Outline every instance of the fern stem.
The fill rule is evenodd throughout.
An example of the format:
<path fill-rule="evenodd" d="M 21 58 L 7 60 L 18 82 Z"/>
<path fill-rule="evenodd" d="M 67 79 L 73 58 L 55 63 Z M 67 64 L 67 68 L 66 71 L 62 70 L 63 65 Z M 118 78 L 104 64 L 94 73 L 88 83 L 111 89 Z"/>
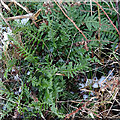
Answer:
<path fill-rule="evenodd" d="M 41 39 L 43 43 L 47 49 L 50 55 L 50 58 L 52 62 L 52 56 L 53 56 L 49 49 L 43 40 Z"/>

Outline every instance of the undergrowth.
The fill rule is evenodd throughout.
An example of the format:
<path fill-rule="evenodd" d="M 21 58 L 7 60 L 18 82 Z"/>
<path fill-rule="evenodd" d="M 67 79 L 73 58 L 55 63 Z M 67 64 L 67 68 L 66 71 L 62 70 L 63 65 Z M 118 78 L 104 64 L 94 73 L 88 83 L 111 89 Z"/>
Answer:
<path fill-rule="evenodd" d="M 67 15 L 75 22 L 79 29 L 83 32 L 87 39 L 87 41 L 84 37 L 76 28 L 72 22 L 68 19 L 65 16 L 57 5 L 53 3 L 53 7 L 44 3 L 30 3 L 22 3 L 22 5 L 27 7 L 32 13 L 36 13 L 41 7 L 41 10 L 35 21 L 38 26 L 38 29 L 31 19 L 25 24 L 23 24 L 14 20 L 9 21 L 9 23 L 12 28 L 12 35 L 9 35 L 9 45 L 7 49 L 3 51 L 3 55 L 2 58 L 3 64 L 2 68 L 4 69 L 3 79 L 0 83 L 1 88 L 0 93 L 2 97 L 3 102 L 1 114 L 1 118 L 13 117 L 15 118 L 20 117 L 24 119 L 30 119 L 34 118 L 39 119 L 48 119 L 52 118 L 57 119 L 57 118 L 61 119 L 65 117 L 67 113 L 72 113 L 73 109 L 83 105 L 81 101 L 84 98 L 81 98 L 78 85 L 79 77 L 83 76 L 89 78 L 93 78 L 95 72 L 96 72 L 102 75 L 107 75 L 104 70 L 109 68 L 109 63 L 113 63 L 116 62 L 114 66 L 110 66 L 110 69 L 115 68 L 115 75 L 118 75 L 118 67 L 119 55 L 117 54 L 116 47 L 119 40 L 119 36 L 116 30 L 100 8 L 94 3 L 92 7 L 92 16 L 90 6 L 88 3 L 81 3 L 81 5 L 76 5 L 69 3 L 64 3 L 62 7 L 66 12 Z M 5 3 L 9 5 L 11 12 L 3 11 L 4 18 L 27 14 L 24 10 L 18 6 L 13 5 L 15 4 Z M 111 19 L 118 28 L 117 18 L 117 12 L 111 9 L 104 3 L 100 3 L 104 8 Z M 78 102 L 72 104 L 73 108 L 69 106 L 66 101 L 71 101 L 81 100 Z M 89 109 L 95 103 L 91 103 L 87 108 Z M 2 21 L 3 26 L 6 26 L 6 22 Z M 97 112 L 94 111 L 94 116 L 97 117 Z M 87 113 L 86 117 L 91 117 L 89 113 Z"/>

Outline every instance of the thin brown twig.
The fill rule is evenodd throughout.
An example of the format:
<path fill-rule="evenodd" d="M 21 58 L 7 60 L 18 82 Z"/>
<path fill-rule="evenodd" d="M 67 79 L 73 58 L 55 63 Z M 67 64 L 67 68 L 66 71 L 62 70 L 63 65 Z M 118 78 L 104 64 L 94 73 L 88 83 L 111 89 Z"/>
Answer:
<path fill-rule="evenodd" d="M 87 41 L 88 40 L 85 35 L 82 31 L 83 30 L 80 30 L 73 20 L 70 18 L 68 16 L 60 6 L 57 2 L 56 0 L 54 0 L 54 1 L 59 8 L 60 8 L 63 13 L 74 25 L 83 36 L 86 40 Z"/>
<path fill-rule="evenodd" d="M 104 13 L 110 22 L 116 30 L 120 36 L 120 33 L 116 26 L 114 25 L 112 21 L 108 15 L 104 10 L 100 4 L 94 0 L 92 1 L 95 2 L 100 8 Z"/>
<path fill-rule="evenodd" d="M 110 112 L 112 107 L 113 107 L 114 102 L 115 104 L 115 99 L 112 103 L 112 104 L 109 109 L 107 115 L 108 116 Z"/>
<path fill-rule="evenodd" d="M 89 115 L 91 113 L 94 114 L 96 117 L 101 118 L 101 116 L 98 115 L 99 115 L 94 113 L 94 111 L 91 110 L 92 109 L 84 108 L 86 110 L 89 111 Z M 96 112 L 96 111 L 95 111 Z"/>
<path fill-rule="evenodd" d="M 84 104 L 80 107 L 71 113 L 66 115 L 65 119 L 64 120 L 68 119 L 69 117 L 76 113 L 80 110 L 83 108 L 81 107 L 84 107 L 87 103 L 88 105 L 88 102 Z M 83 103 L 82 101 L 81 103 Z"/>
<path fill-rule="evenodd" d="M 93 97 L 88 101 L 86 102 L 80 107 L 71 113 L 66 115 L 65 119 L 64 120 L 68 119 L 69 117 L 76 113 L 80 110 L 83 108 L 81 107 L 86 107 L 84 106 L 89 105 L 87 104 L 95 98 L 96 98 L 98 97 Z M 84 101 L 80 102 L 83 103 L 83 102 Z"/>
<path fill-rule="evenodd" d="M 29 10 L 29 9 L 23 6 L 14 0 L 11 0 L 11 2 L 13 2 L 18 5 L 18 6 L 21 7 L 23 10 L 25 10 L 29 15 L 27 17 L 30 17 L 32 19 L 32 22 L 34 23 L 36 27 L 39 28 L 38 24 L 35 22 L 36 16 L 35 16 L 36 14 L 35 14 L 31 17 L 30 13 L 33 14 Z M 39 12 L 41 11 L 41 9 L 38 10 L 37 12 L 37 14 L 39 14 Z M 20 16 L 24 18 L 25 16 Z M 13 19 L 13 18 L 8 18 L 8 19 Z M 17 19 L 19 19 L 19 17 Z M 14 19 L 15 19 L 15 18 Z"/>
<path fill-rule="evenodd" d="M 65 101 L 57 101 L 57 103 L 81 103 L 81 101 L 75 100 L 77 101 L 73 100 L 69 100 Z M 83 103 L 84 103 L 84 102 L 83 101 Z"/>

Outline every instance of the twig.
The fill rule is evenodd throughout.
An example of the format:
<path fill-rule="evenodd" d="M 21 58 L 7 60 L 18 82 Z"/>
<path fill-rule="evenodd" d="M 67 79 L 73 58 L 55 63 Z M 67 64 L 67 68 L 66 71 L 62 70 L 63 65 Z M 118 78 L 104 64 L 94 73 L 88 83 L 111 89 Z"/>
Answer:
<path fill-rule="evenodd" d="M 90 4 L 91 12 L 91 17 L 92 15 L 92 0 L 90 0 Z"/>
<path fill-rule="evenodd" d="M 67 102 L 76 103 L 81 103 L 81 101 L 77 101 L 76 99 L 76 101 L 72 100 L 69 100 L 65 101 L 57 101 L 57 103 L 69 103 Z"/>
<path fill-rule="evenodd" d="M 88 101 L 86 102 L 80 107 L 76 110 L 69 114 L 67 114 L 64 120 L 65 120 L 71 116 L 76 113 L 80 110 L 81 110 L 83 106 L 84 108 L 87 104 L 88 105 L 89 102 L 93 100 L 92 99 L 96 98 L 98 97 L 93 97 Z M 84 101 L 80 102 L 83 103 L 83 102 Z"/>
<path fill-rule="evenodd" d="M 73 24 L 83 36 L 86 40 L 87 41 L 88 40 L 85 35 L 82 31 L 83 30 L 80 30 L 73 20 L 68 17 L 68 16 L 60 6 L 57 2 L 56 0 L 54 0 L 54 1 L 59 8 L 60 8 L 63 13 Z M 86 48 L 86 47 L 85 46 L 85 48 Z"/>
<path fill-rule="evenodd" d="M 107 115 L 108 116 L 111 110 L 111 108 L 112 108 L 115 101 L 115 99 L 112 103 L 112 104 L 109 109 Z"/>
<path fill-rule="evenodd" d="M 84 34 L 78 27 L 73 20 L 68 17 L 68 16 L 63 10 L 57 2 L 56 0 L 54 0 L 54 1 L 61 10 L 63 13 L 74 25 L 83 36 L 86 40 L 87 40 L 86 36 Z"/>
<path fill-rule="evenodd" d="M 8 20 L 6 21 L 18 19 L 31 18 L 33 17 L 33 13 L 28 14 L 24 15 L 9 17 L 5 19 Z"/>
<path fill-rule="evenodd" d="M 107 79 L 104 79 L 101 83 L 101 85 L 106 81 L 114 70 L 114 67 L 112 70 L 106 78 Z"/>
<path fill-rule="evenodd" d="M 14 0 L 11 0 L 11 2 L 14 2 L 16 4 L 28 13 L 30 13 L 30 11 L 26 8 L 24 7 L 20 4 Z"/>
<path fill-rule="evenodd" d="M 54 74 L 60 76 L 65 76 L 65 74 L 58 73 Z"/>
<path fill-rule="evenodd" d="M 110 18 L 107 14 L 99 3 L 94 0 L 92 1 L 94 2 L 99 6 L 106 16 L 110 22 L 116 30 L 120 36 L 120 33 L 116 26 L 115 26 Z"/>
<path fill-rule="evenodd" d="M 88 92 L 97 93 L 95 91 L 89 90 L 82 88 L 84 89 L 79 89 L 82 91 Z"/>
<path fill-rule="evenodd" d="M 2 14 L 1 12 L 0 15 L 5 22 L 11 30 L 12 30 L 11 26 L 9 24 Z"/>
<path fill-rule="evenodd" d="M 28 14 L 31 13 L 28 9 L 24 7 L 20 4 L 14 0 L 11 0 L 11 2 L 14 2 L 16 4 L 28 13 Z M 39 28 L 39 27 L 35 21 L 34 17 L 36 16 L 33 16 L 32 19 L 33 24 L 34 23 L 37 28 Z M 40 9 L 40 11 L 41 11 L 41 10 Z"/>
<path fill-rule="evenodd" d="M 1 4 L 9 11 L 10 11 L 10 8 L 7 6 L 9 5 L 7 5 L 2 1 L 4 0 L 1 0 Z"/>
<path fill-rule="evenodd" d="M 111 119 L 117 119 L 118 118 L 119 120 L 120 116 L 119 118 L 120 114 L 119 112 L 118 114 L 108 118 Z"/>
<path fill-rule="evenodd" d="M 118 27 L 119 33 L 120 31 L 120 14 L 117 13 L 117 16 Z M 116 8 L 117 12 L 119 11 L 119 7 L 120 3 L 119 0 L 116 0 Z M 118 54 L 120 54 L 120 33 L 119 35 L 118 48 Z M 119 65 L 119 75 L 120 73 L 120 63 Z"/>
<path fill-rule="evenodd" d="M 91 113 L 94 114 L 96 117 L 101 118 L 101 116 L 98 115 L 99 115 L 94 113 L 94 111 L 91 110 L 92 109 L 84 108 L 86 110 L 89 111 L 89 115 Z M 96 111 L 95 111 L 96 112 Z"/>
<path fill-rule="evenodd" d="M 120 113 L 120 109 L 110 109 L 114 111 L 119 111 Z"/>
<path fill-rule="evenodd" d="M 115 9 L 112 2 L 111 1 L 111 0 L 110 1 L 110 2 L 114 11 L 119 15 L 120 15 L 119 11 L 118 13 L 117 3 L 118 4 L 116 0 L 116 7 L 117 9 Z"/>
<path fill-rule="evenodd" d="M 112 97 L 112 98 L 116 100 L 116 101 L 119 105 L 120 107 L 120 102 L 115 98 L 117 95 L 119 90 L 117 88 L 115 92 L 116 92 L 114 96 L 106 89 L 106 90 Z"/>
<path fill-rule="evenodd" d="M 80 110 L 83 108 L 81 107 L 83 107 L 87 104 L 85 103 L 86 104 L 84 104 L 76 110 L 69 114 L 67 114 L 64 120 L 65 120 L 71 116 L 76 113 Z M 83 103 L 82 101 L 81 103 Z M 88 104 L 88 101 L 87 103 Z"/>

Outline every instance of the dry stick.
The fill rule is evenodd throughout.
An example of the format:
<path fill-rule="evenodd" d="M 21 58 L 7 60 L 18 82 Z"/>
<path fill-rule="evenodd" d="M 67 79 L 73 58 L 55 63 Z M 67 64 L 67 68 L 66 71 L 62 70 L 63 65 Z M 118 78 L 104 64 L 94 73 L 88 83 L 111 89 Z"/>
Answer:
<path fill-rule="evenodd" d="M 2 14 L 1 12 L 0 15 L 5 22 L 11 30 L 12 30 L 11 26 L 9 24 Z"/>
<path fill-rule="evenodd" d="M 70 19 L 60 6 L 57 2 L 56 0 L 54 0 L 54 1 L 61 10 L 63 13 L 74 25 L 83 36 L 86 40 L 88 40 L 82 31 L 80 30 L 72 19 Z"/>
<path fill-rule="evenodd" d="M 17 16 L 13 16 L 13 17 L 6 18 L 7 21 L 12 20 L 18 19 L 22 19 L 27 18 L 32 19 L 32 21 L 38 29 L 39 27 L 36 22 L 35 22 L 33 13 L 29 13 L 29 14 Z"/>
<path fill-rule="evenodd" d="M 57 103 L 69 103 L 67 102 L 76 103 L 80 103 L 82 102 L 75 100 L 77 101 L 72 100 L 68 100 L 66 101 L 57 101 Z"/>
<path fill-rule="evenodd" d="M 93 113 L 95 112 L 90 109 L 86 108 L 83 108 L 86 110 L 90 113 L 94 114 L 96 117 L 101 118 L 103 118 L 97 114 Z"/>
<path fill-rule="evenodd" d="M 72 115 L 76 113 L 80 110 L 81 110 L 83 106 L 84 108 L 87 104 L 88 105 L 89 102 L 98 97 L 92 97 L 90 100 L 85 103 L 80 107 L 76 110 L 69 114 L 67 114 L 64 120 L 65 120 L 71 116 Z M 83 102 L 84 101 L 80 102 L 83 103 Z"/>
<path fill-rule="evenodd" d="M 108 116 L 112 108 L 114 103 L 115 103 L 115 98 L 113 102 L 112 103 L 112 104 L 109 109 L 107 115 Z"/>
<path fill-rule="evenodd" d="M 61 10 L 63 13 L 74 25 L 83 36 L 86 40 L 87 41 L 88 40 L 85 35 L 78 27 L 73 20 L 68 17 L 68 16 L 63 10 L 57 2 L 56 0 L 54 0 L 54 1 Z"/>
<path fill-rule="evenodd" d="M 119 12 L 119 8 L 120 2 L 117 0 L 116 0 L 116 4 L 117 16 L 118 27 L 119 33 L 120 31 L 120 17 L 119 16 L 120 14 L 118 14 Z M 119 35 L 118 48 L 118 54 L 120 54 L 120 35 Z M 119 65 L 119 75 L 120 73 L 120 63 Z"/>
<path fill-rule="evenodd" d="M 14 2 L 16 4 L 28 13 L 31 13 L 28 9 L 24 7 L 20 4 L 14 0 L 11 0 L 11 2 Z M 38 29 L 39 27 L 33 18 L 32 21 L 35 25 Z"/>
<path fill-rule="evenodd" d="M 114 8 L 114 6 L 112 2 L 110 1 L 111 4 L 114 11 L 119 15 L 120 15 L 120 13 L 118 11 L 118 1 L 116 0 L 116 8 Z"/>
<path fill-rule="evenodd" d="M 14 2 L 16 4 L 28 13 L 30 13 L 30 11 L 26 8 L 24 7 L 20 4 L 14 0 L 11 0 L 11 2 Z"/>
<path fill-rule="evenodd" d="M 94 0 L 92 1 L 95 2 L 98 5 L 107 17 L 115 29 L 115 28 L 119 35 L 119 42 L 118 42 L 118 48 L 119 50 L 118 50 L 120 54 L 120 21 L 119 21 L 119 15 L 117 14 L 117 17 L 118 17 L 118 29 L 117 28 L 116 26 L 113 24 L 112 20 L 109 17 L 106 12 L 104 11 L 104 9 L 102 8 L 102 6 L 100 6 L 100 4 Z M 119 8 L 117 4 L 117 7 L 118 7 L 117 10 L 120 10 L 118 9 Z M 120 67 L 119 67 L 119 71 L 120 71 Z M 118 1 L 117 3 L 119 3 Z M 119 30 L 118 30 L 119 29 Z"/>
<path fill-rule="evenodd" d="M 101 9 L 109 20 L 110 22 L 116 30 L 120 36 L 120 33 L 116 26 L 115 26 L 110 18 L 107 14 L 99 3 L 94 0 L 92 1 L 95 2 Z"/>
<path fill-rule="evenodd" d="M 91 17 L 92 15 L 92 0 L 90 0 L 90 4 L 91 12 Z"/>
<path fill-rule="evenodd" d="M 88 105 L 88 102 L 84 104 L 76 110 L 69 114 L 67 114 L 64 120 L 65 120 L 71 116 L 72 115 L 76 113 L 80 110 L 83 108 L 81 107 L 84 107 L 87 103 Z M 83 103 L 82 101 L 81 103 Z"/>
<path fill-rule="evenodd" d="M 9 11 L 10 11 L 10 7 L 9 9 L 8 5 L 7 5 L 2 1 L 4 0 L 1 0 L 1 3 L 4 7 L 5 8 Z"/>
<path fill-rule="evenodd" d="M 18 19 L 31 18 L 33 17 L 33 13 L 28 14 L 24 15 L 9 17 L 5 19 L 8 20 L 6 21 Z"/>
<path fill-rule="evenodd" d="M 117 87 L 115 92 L 117 93 L 114 96 L 110 93 L 111 92 L 106 89 L 106 90 L 111 95 L 112 98 L 115 99 L 117 103 L 119 104 L 120 107 L 120 102 L 115 98 L 117 96 L 119 90 Z M 117 92 L 116 91 L 117 91 Z"/>
<path fill-rule="evenodd" d="M 111 119 L 119 119 L 120 118 L 119 115 L 120 117 L 120 112 L 118 112 L 118 114 L 108 118 Z"/>

